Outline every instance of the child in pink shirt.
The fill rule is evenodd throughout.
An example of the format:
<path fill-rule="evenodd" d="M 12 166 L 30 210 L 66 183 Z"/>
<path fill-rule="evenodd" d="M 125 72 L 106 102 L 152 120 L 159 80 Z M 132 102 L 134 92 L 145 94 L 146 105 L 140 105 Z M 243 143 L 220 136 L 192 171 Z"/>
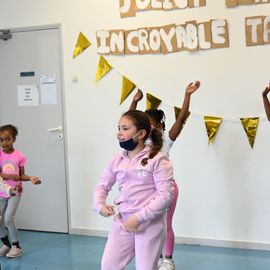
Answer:
<path fill-rule="evenodd" d="M 115 155 L 105 168 L 94 192 L 94 206 L 95 210 L 105 217 L 115 215 L 103 255 L 101 270 L 122 270 L 135 257 L 136 270 L 152 270 L 156 269 L 158 261 L 166 235 L 166 211 L 172 199 L 173 193 L 172 181 L 173 179 L 173 170 L 172 165 L 165 154 L 159 151 L 162 147 L 162 135 L 160 131 L 156 129 L 151 129 L 149 117 L 142 111 L 132 110 L 127 112 L 120 118 L 117 137 L 119 141 L 120 147 L 125 149 L 121 154 Z M 119 194 L 114 201 L 118 213 L 116 214 L 115 206 L 107 204 L 106 199 L 112 187 L 117 181 L 119 188 Z M 144 142 L 150 136 L 154 144 L 150 146 L 145 146 Z"/>
<path fill-rule="evenodd" d="M 22 181 L 31 181 L 34 185 L 42 183 L 37 176 L 27 176 L 24 171 L 26 160 L 25 156 L 19 151 L 14 149 L 13 145 L 16 140 L 16 136 L 18 135 L 18 131 L 16 127 L 12 125 L 7 125 L 0 127 L 0 144 L 2 149 L 0 152 L 0 175 L 7 185 L 11 186 L 15 190 L 20 191 L 15 194 L 11 194 L 0 190 L 0 237 L 3 245 L 0 249 L 0 256 L 5 256 L 9 258 L 17 257 L 22 255 L 22 251 L 18 239 L 17 230 L 14 221 L 16 211 L 21 198 L 22 186 Z"/>

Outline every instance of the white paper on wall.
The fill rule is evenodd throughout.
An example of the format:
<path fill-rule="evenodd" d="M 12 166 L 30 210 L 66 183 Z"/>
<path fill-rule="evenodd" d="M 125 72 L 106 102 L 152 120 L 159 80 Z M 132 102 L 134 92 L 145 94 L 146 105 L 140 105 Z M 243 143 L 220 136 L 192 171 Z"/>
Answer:
<path fill-rule="evenodd" d="M 39 102 L 38 87 L 35 85 L 18 85 L 17 88 L 18 106 L 39 106 Z"/>
<path fill-rule="evenodd" d="M 50 75 L 41 75 L 40 80 L 41 99 L 41 104 L 44 105 L 56 105 L 57 103 L 57 99 L 56 80 L 56 75 L 54 74 Z"/>

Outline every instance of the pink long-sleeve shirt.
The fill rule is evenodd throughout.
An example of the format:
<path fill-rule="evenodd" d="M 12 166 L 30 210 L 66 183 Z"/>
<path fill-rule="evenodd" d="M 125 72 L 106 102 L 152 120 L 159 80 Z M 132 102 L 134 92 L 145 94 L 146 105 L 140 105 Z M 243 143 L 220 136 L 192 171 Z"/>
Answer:
<path fill-rule="evenodd" d="M 144 149 L 131 159 L 127 155 L 127 151 L 123 151 L 122 153 L 115 156 L 108 164 L 103 172 L 94 192 L 94 208 L 98 213 L 102 206 L 106 204 L 106 198 L 113 185 L 117 182 L 119 186 L 119 195 L 115 198 L 114 202 L 122 216 L 127 217 L 132 214 L 135 214 L 140 222 L 145 222 L 153 219 L 164 213 L 169 206 L 173 196 L 173 188 L 172 184 L 173 178 L 173 168 L 171 162 L 164 153 L 160 152 L 152 159 L 148 159 L 148 163 L 143 167 L 141 163 L 142 159 L 148 158 L 150 149 L 146 146 Z"/>

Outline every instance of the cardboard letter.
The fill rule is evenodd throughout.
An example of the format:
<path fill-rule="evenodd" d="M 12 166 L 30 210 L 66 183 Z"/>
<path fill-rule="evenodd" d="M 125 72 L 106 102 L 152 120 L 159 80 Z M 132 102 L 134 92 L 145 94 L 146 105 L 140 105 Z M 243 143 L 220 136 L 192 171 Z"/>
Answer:
<path fill-rule="evenodd" d="M 197 51 L 198 49 L 198 34 L 196 21 L 189 21 L 191 22 L 186 22 L 186 26 L 187 42 L 187 49 L 190 51 Z"/>
<path fill-rule="evenodd" d="M 161 52 L 161 39 L 159 29 L 160 31 L 160 29 L 156 27 L 151 27 L 153 28 L 149 28 L 149 43 L 150 49 L 149 53 L 156 54 L 162 53 Z"/>
<path fill-rule="evenodd" d="M 255 16 L 253 17 L 247 17 L 245 21 L 246 39 L 246 45 L 249 46 L 262 45 L 264 44 L 263 37 L 263 22 L 264 16 Z"/>
<path fill-rule="evenodd" d="M 176 32 L 177 49 L 177 51 L 179 51 L 186 50 L 187 48 L 187 35 L 185 27 L 185 25 L 177 25 L 175 30 Z"/>
<path fill-rule="evenodd" d="M 134 17 L 136 13 L 136 6 L 134 0 L 119 0 L 120 12 L 121 18 L 130 17 Z"/>
<path fill-rule="evenodd" d="M 170 53 L 177 51 L 177 45 L 175 31 L 175 25 L 173 24 L 165 26 L 164 26 L 160 28 L 161 44 L 161 49 L 163 54 Z"/>
<path fill-rule="evenodd" d="M 268 16 L 264 18 L 264 29 L 263 36 L 264 44 L 270 44 L 270 16 Z"/>
<path fill-rule="evenodd" d="M 135 0 L 136 2 L 137 11 L 138 10 L 147 10 L 151 9 L 151 0 Z"/>
<path fill-rule="evenodd" d="M 148 28 L 142 28 L 138 29 L 138 34 L 139 46 L 140 54 L 148 54 L 150 49 L 149 42 L 149 37 Z"/>
<path fill-rule="evenodd" d="M 198 24 L 198 29 L 199 47 L 201 49 L 210 49 L 211 47 L 212 42 L 211 37 L 211 24 L 208 20 L 208 22 L 203 22 Z"/>
<path fill-rule="evenodd" d="M 97 50 L 98 54 L 108 54 L 110 53 L 109 40 L 110 36 L 110 32 L 107 30 L 101 30 L 96 32 L 97 44 Z"/>
<path fill-rule="evenodd" d="M 229 47 L 229 42 L 228 25 L 226 20 L 224 20 L 220 19 L 222 20 L 211 20 L 211 24 L 212 40 L 212 48 L 224 48 Z"/>
<path fill-rule="evenodd" d="M 124 35 L 124 30 L 111 30 L 110 33 L 111 38 L 110 39 L 110 44 L 111 54 L 114 55 L 122 55 L 125 53 L 125 49 Z"/>
<path fill-rule="evenodd" d="M 174 0 L 174 9 L 184 9 L 188 7 L 188 0 Z"/>
<path fill-rule="evenodd" d="M 139 53 L 138 38 L 138 33 L 137 28 L 136 30 L 132 30 L 128 31 L 125 32 L 125 42 L 126 46 L 125 47 L 125 54 L 129 55 L 130 54 L 137 54 Z"/>

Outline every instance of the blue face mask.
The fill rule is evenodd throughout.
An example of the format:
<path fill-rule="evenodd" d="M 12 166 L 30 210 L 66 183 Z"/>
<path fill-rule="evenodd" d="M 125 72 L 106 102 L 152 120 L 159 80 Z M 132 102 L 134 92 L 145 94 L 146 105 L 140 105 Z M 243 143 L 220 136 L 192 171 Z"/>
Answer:
<path fill-rule="evenodd" d="M 129 139 L 125 141 L 120 141 L 119 143 L 120 147 L 128 151 L 131 151 L 135 149 L 138 144 L 138 140 L 136 143 L 134 140 L 134 138 L 138 135 L 140 131 L 135 135 L 135 136 L 130 139 Z"/>
<path fill-rule="evenodd" d="M 128 151 L 131 151 L 135 149 L 138 143 L 139 142 L 135 142 L 132 137 L 131 139 L 124 141 L 120 141 L 119 143 L 120 147 Z"/>

